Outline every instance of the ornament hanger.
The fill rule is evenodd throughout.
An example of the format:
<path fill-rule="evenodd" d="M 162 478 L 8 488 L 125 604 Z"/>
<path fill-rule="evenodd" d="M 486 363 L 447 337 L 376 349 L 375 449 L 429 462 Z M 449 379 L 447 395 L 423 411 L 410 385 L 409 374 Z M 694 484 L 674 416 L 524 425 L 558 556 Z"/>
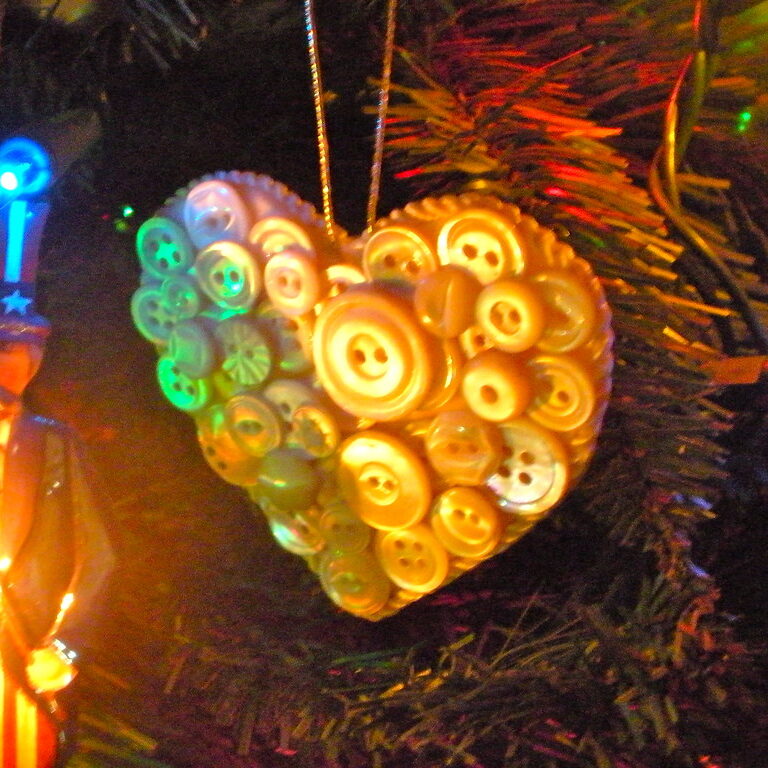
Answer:
<path fill-rule="evenodd" d="M 328 235 L 335 243 L 335 222 L 333 213 L 330 165 L 330 153 L 325 116 L 324 96 L 317 38 L 317 27 L 314 0 L 305 0 L 304 9 L 316 121 L 317 140 L 322 192 L 323 214 Z M 391 76 L 396 22 L 397 0 L 388 0 L 386 27 L 374 142 L 374 147 L 371 168 L 369 193 L 366 212 L 366 229 L 370 230 L 376 219 L 382 171 L 385 124 L 391 86 Z"/>

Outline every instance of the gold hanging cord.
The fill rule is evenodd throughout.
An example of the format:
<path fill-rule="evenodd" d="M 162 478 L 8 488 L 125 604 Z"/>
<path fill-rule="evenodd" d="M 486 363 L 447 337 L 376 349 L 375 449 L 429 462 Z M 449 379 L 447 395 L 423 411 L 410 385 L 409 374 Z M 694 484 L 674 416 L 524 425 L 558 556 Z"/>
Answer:
<path fill-rule="evenodd" d="M 320 68 L 314 0 L 305 0 L 304 9 L 316 121 L 316 127 L 323 210 L 326 229 L 330 239 L 335 243 L 335 222 L 333 213 L 330 165 L 330 154 L 324 107 L 324 92 Z M 397 0 L 388 0 L 382 71 L 380 85 L 371 169 L 371 176 L 366 215 L 366 225 L 369 230 L 375 221 L 379 197 L 382 169 L 385 126 L 391 86 L 391 75 L 395 36 Z"/>

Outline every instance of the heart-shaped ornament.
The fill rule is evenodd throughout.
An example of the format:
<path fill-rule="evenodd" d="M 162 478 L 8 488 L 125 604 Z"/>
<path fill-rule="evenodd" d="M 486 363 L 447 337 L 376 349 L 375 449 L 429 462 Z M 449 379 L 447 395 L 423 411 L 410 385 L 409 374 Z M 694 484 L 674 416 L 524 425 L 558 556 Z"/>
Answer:
<path fill-rule="evenodd" d="M 581 477 L 593 452 L 610 391 L 612 335 L 607 301 L 589 265 L 551 231 L 497 198 L 474 193 L 419 200 L 389 215 L 357 239 L 337 229 L 332 240 L 315 209 L 272 178 L 251 173 L 218 172 L 179 190 L 139 231 L 136 239 L 143 279 L 132 300 L 133 322 L 158 351 L 158 381 L 170 403 L 194 417 L 204 458 L 225 481 L 242 486 L 264 514 L 277 543 L 305 559 L 332 600 L 346 611 L 373 620 L 384 618 L 507 548 L 545 516 Z"/>

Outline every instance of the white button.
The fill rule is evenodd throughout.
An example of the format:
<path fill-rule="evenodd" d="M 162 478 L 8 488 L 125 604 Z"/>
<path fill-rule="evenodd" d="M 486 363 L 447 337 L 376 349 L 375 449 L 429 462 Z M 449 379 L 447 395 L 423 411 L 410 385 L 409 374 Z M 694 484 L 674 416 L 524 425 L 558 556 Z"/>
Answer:
<path fill-rule="evenodd" d="M 196 248 L 201 249 L 219 240 L 230 240 L 242 243 L 246 241 L 251 221 L 251 215 L 245 202 L 234 185 L 220 179 L 213 179 L 198 183 L 187 194 L 184 210 L 184 221 L 191 240 Z"/>

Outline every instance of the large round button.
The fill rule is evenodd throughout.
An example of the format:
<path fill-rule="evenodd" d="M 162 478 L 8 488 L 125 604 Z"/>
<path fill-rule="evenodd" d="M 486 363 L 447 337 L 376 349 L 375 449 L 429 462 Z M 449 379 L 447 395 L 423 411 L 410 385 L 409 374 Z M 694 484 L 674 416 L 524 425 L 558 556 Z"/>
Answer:
<path fill-rule="evenodd" d="M 308 405 L 316 405 L 318 401 L 318 393 L 305 383 L 301 381 L 290 379 L 274 379 L 263 389 L 263 395 L 276 409 L 280 415 L 287 423 L 291 422 L 294 414 L 300 407 Z"/>
<path fill-rule="evenodd" d="M 462 487 L 453 487 L 440 494 L 435 500 L 429 519 L 432 530 L 438 539 L 448 551 L 461 557 L 481 558 L 491 553 L 499 542 L 501 534 L 501 528 L 499 512 L 480 492 L 472 488 Z"/>
<path fill-rule="evenodd" d="M 371 616 L 386 606 L 391 590 L 391 584 L 378 561 L 369 552 L 347 553 L 338 553 L 330 551 L 322 556 L 319 568 L 319 575 L 323 588 L 328 595 L 338 606 L 352 614 L 360 616 Z"/>
<path fill-rule="evenodd" d="M 198 183 L 187 194 L 183 212 L 185 224 L 194 245 L 197 249 L 201 249 L 217 241 L 226 240 L 245 242 L 250 227 L 251 215 L 245 202 L 234 185 L 220 179 L 213 179 Z"/>
<path fill-rule="evenodd" d="M 163 345 L 167 343 L 175 321 L 175 315 L 164 304 L 159 284 L 149 283 L 139 287 L 133 294 L 131 302 L 131 314 L 134 324 L 144 338 L 157 345 Z"/>
<path fill-rule="evenodd" d="M 269 452 L 261 460 L 256 494 L 280 509 L 291 510 L 306 510 L 314 503 L 321 480 L 309 462 L 287 449 L 277 449 Z"/>
<path fill-rule="evenodd" d="M 256 482 L 260 471 L 259 459 L 249 455 L 234 441 L 227 427 L 224 406 L 219 404 L 209 408 L 196 418 L 198 437 L 204 458 L 212 469 L 227 482 L 240 486 L 249 486 Z"/>
<path fill-rule="evenodd" d="M 316 459 L 327 458 L 334 453 L 340 441 L 340 431 L 338 423 L 331 412 L 326 408 L 317 405 L 305 404 L 296 408 L 291 415 L 290 431 L 286 440 L 287 446 L 303 452 L 310 458 Z"/>
<path fill-rule="evenodd" d="M 596 401 L 596 395 L 594 383 L 585 368 L 576 360 L 565 355 L 540 355 L 530 359 L 526 366 L 532 376 L 533 396 L 528 412 L 530 417 L 544 426 L 560 431 L 566 431 L 578 428 L 587 422 L 594 413 Z"/>
<path fill-rule="evenodd" d="M 480 485 L 499 467 L 502 455 L 502 444 L 501 433 L 496 425 L 488 423 L 470 411 L 446 411 L 437 415 L 430 425 L 424 437 L 424 443 L 429 461 L 445 481 L 453 485 Z"/>
<path fill-rule="evenodd" d="M 388 531 L 378 531 L 375 536 L 375 553 L 387 576 L 399 587 L 422 594 L 436 590 L 444 581 L 448 572 L 448 555 L 445 548 L 426 525 L 417 525 L 407 529 Z"/>
<path fill-rule="evenodd" d="M 160 288 L 162 303 L 169 313 L 177 320 L 183 320 L 192 318 L 200 312 L 205 301 L 195 280 L 192 276 L 185 274 L 171 275 L 164 280 Z"/>
<path fill-rule="evenodd" d="M 267 301 L 261 303 L 257 309 L 256 316 L 261 327 L 267 335 L 274 354 L 274 364 L 280 373 L 287 376 L 292 376 L 305 374 L 312 368 L 311 349 L 310 341 L 312 329 L 310 321 L 304 317 L 286 317 L 271 302 Z"/>
<path fill-rule="evenodd" d="M 280 311 L 289 316 L 302 315 L 311 311 L 320 298 L 325 289 L 324 274 L 319 271 L 315 260 L 294 248 L 289 248 L 270 257 L 264 268 L 264 282 L 266 291 L 273 305 Z"/>
<path fill-rule="evenodd" d="M 262 456 L 281 445 L 284 431 L 283 423 L 278 414 L 268 401 L 255 392 L 246 392 L 232 396 L 225 405 L 226 424 L 234 440 L 250 455 Z"/>
<path fill-rule="evenodd" d="M 501 427 L 504 444 L 502 463 L 496 473 L 489 478 L 485 485 L 499 497 L 500 506 L 521 513 L 542 515 L 554 506 L 564 495 L 569 481 L 569 458 L 565 448 L 556 435 L 527 418 L 520 418 Z"/>
<path fill-rule="evenodd" d="M 192 412 L 202 409 L 209 401 L 212 394 L 212 386 L 208 380 L 191 377 L 182 372 L 174 360 L 169 355 L 164 355 L 159 358 L 157 366 L 157 376 L 161 391 L 174 407 L 187 412 Z"/>
<path fill-rule="evenodd" d="M 318 377 L 329 396 L 343 409 L 359 417 L 385 421 L 399 419 L 418 406 L 427 392 L 432 380 L 432 367 L 423 333 L 406 308 L 394 298 L 373 290 L 353 287 L 328 302 L 323 308 L 314 327 L 313 354 Z"/>
<path fill-rule="evenodd" d="M 478 354 L 465 365 L 462 383 L 462 393 L 469 407 L 479 416 L 492 422 L 503 422 L 521 415 L 529 404 L 531 396 L 531 387 L 527 377 L 515 358 L 505 353 L 495 350 L 488 350 Z"/>
<path fill-rule="evenodd" d="M 492 282 L 507 274 L 517 274 L 522 271 L 523 263 L 520 245 L 514 234 L 515 222 L 495 211 L 478 207 L 465 210 L 445 223 L 438 236 L 438 253 L 441 264 L 452 264 L 467 269 L 484 285 Z"/>
<path fill-rule="evenodd" d="M 222 351 L 222 368 L 232 379 L 246 386 L 258 386 L 268 377 L 272 363 L 272 354 L 268 343 L 255 321 L 245 316 L 233 316 L 221 322 L 217 327 L 215 333 Z"/>
<path fill-rule="evenodd" d="M 475 320 L 474 308 L 476 300 L 481 288 L 476 278 L 468 270 L 446 264 L 417 282 L 413 300 L 418 321 L 431 333 L 442 338 L 455 338 L 467 329 Z"/>
<path fill-rule="evenodd" d="M 326 542 L 318 527 L 320 516 L 319 511 L 313 507 L 303 510 L 285 510 L 274 507 L 265 503 L 262 508 L 273 536 L 280 546 L 294 554 L 306 557 L 322 550 L 325 546 Z"/>
<path fill-rule="evenodd" d="M 542 337 L 538 343 L 539 348 L 547 352 L 566 352 L 574 349 L 587 341 L 595 329 L 597 318 L 597 312 L 595 302 L 589 292 L 576 277 L 563 270 L 549 270 L 538 274 L 533 278 L 545 305 L 546 325 Z"/>
<path fill-rule="evenodd" d="M 544 304 L 534 288 L 521 280 L 508 278 L 500 280 L 485 287 L 480 294 L 475 305 L 475 311 L 477 320 L 487 336 L 496 347 L 506 352 L 515 353 L 528 349 L 538 342 L 544 330 L 545 322 Z"/>
<path fill-rule="evenodd" d="M 171 333 L 168 340 L 168 354 L 182 372 L 193 378 L 201 378 L 209 376 L 213 371 L 217 363 L 217 356 L 215 344 L 211 334 L 206 324 L 200 318 L 185 320 L 176 324 Z"/>
<path fill-rule="evenodd" d="M 187 270 L 192 264 L 194 257 L 192 245 L 187 234 L 181 226 L 172 220 L 164 217 L 155 217 L 149 219 L 142 224 L 137 233 L 136 244 L 139 261 L 148 274 L 154 277 L 163 279 L 172 274 L 180 274 Z"/>
<path fill-rule="evenodd" d="M 363 247 L 362 262 L 363 269 L 368 279 L 400 282 L 414 285 L 418 280 L 436 269 L 439 263 L 433 249 L 417 232 L 404 226 L 394 226 L 390 225 L 375 231 L 368 239 Z"/>
<path fill-rule="evenodd" d="M 254 258 L 240 243 L 228 241 L 217 241 L 204 248 L 197 256 L 195 267 L 200 286 L 213 302 L 225 308 L 244 310 L 249 309 L 257 298 L 261 289 L 261 277 Z"/>
<path fill-rule="evenodd" d="M 320 531 L 326 540 L 329 548 L 339 552 L 359 552 L 365 550 L 371 538 L 371 528 L 350 511 L 344 503 L 336 503 L 324 509 L 319 522 Z"/>
<path fill-rule="evenodd" d="M 340 489 L 351 508 L 363 521 L 376 528 L 390 530 L 411 526 L 420 521 L 427 513 L 431 497 L 431 489 L 426 469 L 416 454 L 401 441 L 385 433 L 372 430 L 357 433 L 343 442 L 339 449 L 337 474 Z"/>
<path fill-rule="evenodd" d="M 307 229 L 302 225 L 288 218 L 272 216 L 261 219 L 254 224 L 249 233 L 248 239 L 257 255 L 264 261 L 288 248 L 299 251 L 310 257 L 315 257 L 315 249 Z"/>

